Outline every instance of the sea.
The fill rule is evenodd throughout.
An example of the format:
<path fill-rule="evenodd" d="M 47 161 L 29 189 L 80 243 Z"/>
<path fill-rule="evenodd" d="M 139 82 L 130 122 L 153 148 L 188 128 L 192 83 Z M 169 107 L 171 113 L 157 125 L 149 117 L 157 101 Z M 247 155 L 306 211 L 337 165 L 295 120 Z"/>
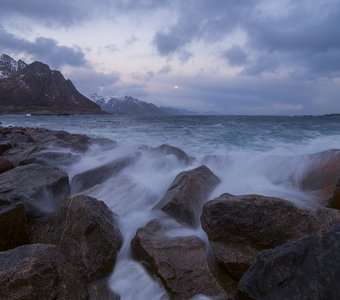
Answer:
<path fill-rule="evenodd" d="M 302 207 L 315 207 L 316 201 L 313 195 L 299 189 L 298 182 L 306 168 L 312 163 L 307 155 L 331 149 L 340 149 L 340 116 L 175 116 L 153 116 L 143 117 L 121 116 L 47 116 L 1 115 L 0 122 L 5 126 L 41 127 L 53 130 L 62 130 L 72 133 L 80 133 L 95 137 L 110 138 L 119 144 L 115 149 L 102 149 L 94 147 L 84 154 L 80 162 L 70 166 L 66 170 L 71 178 L 76 174 L 93 167 L 136 152 L 143 145 L 154 147 L 165 144 L 180 148 L 193 159 L 189 166 L 179 161 L 172 155 L 159 154 L 144 152 L 140 159 L 123 170 L 120 174 L 89 190 L 85 193 L 105 202 L 118 216 L 120 228 L 124 237 L 124 243 L 118 256 L 115 268 L 109 279 L 110 287 L 124 300 L 137 299 L 163 300 L 169 298 L 158 279 L 150 276 L 141 265 L 131 258 L 130 243 L 137 229 L 156 217 L 166 219 L 172 229 L 167 234 L 171 236 L 196 235 L 207 243 L 207 237 L 201 229 L 191 229 L 152 209 L 162 197 L 177 174 L 205 164 L 222 180 L 209 199 L 213 199 L 223 193 L 239 195 L 253 193 L 284 198 Z M 203 295 L 199 295 L 193 299 L 210 299 Z"/>

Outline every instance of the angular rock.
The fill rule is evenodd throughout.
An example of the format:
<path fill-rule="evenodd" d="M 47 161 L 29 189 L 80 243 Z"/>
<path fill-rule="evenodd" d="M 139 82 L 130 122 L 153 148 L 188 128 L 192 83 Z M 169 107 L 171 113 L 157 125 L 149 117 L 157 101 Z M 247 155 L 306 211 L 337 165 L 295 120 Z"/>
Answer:
<path fill-rule="evenodd" d="M 220 181 L 210 170 L 208 167 L 203 165 L 192 170 L 179 173 L 171 184 L 162 200 L 155 206 L 156 209 L 160 209 L 179 221 L 186 223 L 192 226 L 197 226 L 199 222 L 199 218 L 204 201 L 205 201 Z"/>
<path fill-rule="evenodd" d="M 338 209 L 340 209 L 340 179 L 339 177 L 338 183 L 339 184 L 337 184 L 332 197 L 329 201 L 328 207 Z"/>
<path fill-rule="evenodd" d="M 80 159 L 80 155 L 76 155 L 69 152 L 63 152 L 48 151 L 44 152 L 41 152 L 35 153 L 22 160 L 19 164 L 22 165 L 26 165 L 30 164 L 35 163 L 48 166 L 57 167 L 61 169 L 68 167 L 72 164 L 78 162 Z"/>
<path fill-rule="evenodd" d="M 31 243 L 38 243 L 57 244 L 67 260 L 85 280 L 94 280 L 106 276 L 111 272 L 118 252 L 122 243 L 122 237 L 115 217 L 105 203 L 88 196 L 79 195 L 66 199 L 55 213 L 36 220 L 30 224 L 29 232 Z"/>
<path fill-rule="evenodd" d="M 243 274 L 253 262 L 257 253 L 263 250 L 272 248 L 298 238 L 304 235 L 326 230 L 331 226 L 340 222 L 340 212 L 333 210 L 324 208 L 314 213 L 310 211 L 298 208 L 291 203 L 282 199 L 255 195 L 234 196 L 229 194 L 224 194 L 219 197 L 206 203 L 203 208 L 201 219 L 202 227 L 207 234 L 216 258 L 227 270 L 235 279 L 240 279 Z"/>
<path fill-rule="evenodd" d="M 65 259 L 56 246 L 52 245 L 46 245 L 37 244 L 21 246 L 11 250 L 0 252 L 0 299 L 32 300 L 39 299 L 55 299 L 59 300 L 76 299 L 87 299 L 87 292 L 82 281 L 78 279 L 76 271 L 71 266 L 66 263 Z"/>
<path fill-rule="evenodd" d="M 137 157 L 137 155 L 117 159 L 109 163 L 87 170 L 76 175 L 72 178 L 71 182 L 72 192 L 75 193 L 81 192 L 94 186 L 102 183 L 111 177 L 116 175 L 126 167 L 133 162 L 134 162 Z"/>
<path fill-rule="evenodd" d="M 230 295 L 227 294 L 213 275 L 209 268 L 207 260 L 207 254 L 203 242 L 198 238 L 193 236 L 181 237 L 170 237 L 164 236 L 164 229 L 158 220 L 151 220 L 145 227 L 138 229 L 136 234 L 131 243 L 133 252 L 137 259 L 147 264 L 152 273 L 156 274 L 161 280 L 173 299 L 188 299 L 196 295 L 201 294 L 213 297 L 216 299 L 228 299 Z"/>
<path fill-rule="evenodd" d="M 191 160 L 189 156 L 181 149 L 176 147 L 165 144 L 163 144 L 155 148 L 153 148 L 154 151 L 166 154 L 175 156 L 178 160 L 183 162 L 185 163 L 189 163 Z"/>
<path fill-rule="evenodd" d="M 332 149 L 334 150 L 329 150 L 318 153 L 305 157 L 308 161 L 307 166 L 303 173 L 300 184 L 300 188 L 304 190 L 313 192 L 320 200 L 326 201 L 333 195 L 334 187 L 337 183 L 339 177 L 340 171 L 340 149 Z"/>
<path fill-rule="evenodd" d="M 0 155 L 1 155 L 6 151 L 13 147 L 13 145 L 7 140 L 1 139 L 0 144 Z"/>
<path fill-rule="evenodd" d="M 14 164 L 10 161 L 4 158 L 0 158 L 0 174 L 1 174 L 9 170 L 14 168 Z"/>
<path fill-rule="evenodd" d="M 282 245 L 273 249 L 264 251 L 257 255 L 255 262 L 248 271 L 242 278 L 239 284 L 239 299 L 297 299 L 339 299 L 340 295 L 340 286 L 339 282 L 340 274 L 340 226 L 336 225 L 327 232 L 322 234 L 307 236 L 301 238 L 288 244 Z"/>
<path fill-rule="evenodd" d="M 26 166 L 19 166 L 0 175 L 0 197 L 8 200 L 13 203 L 19 202 L 23 202 L 29 215 L 34 216 L 39 216 L 47 212 L 53 211 L 64 198 L 70 194 L 70 188 L 67 174 L 55 168 L 44 166 L 37 164 L 31 164 Z"/>
<path fill-rule="evenodd" d="M 0 251 L 11 249 L 24 244 L 28 242 L 27 229 L 27 220 L 26 211 L 24 205 L 20 203 L 16 204 L 10 205 L 4 205 L 0 206 Z"/>

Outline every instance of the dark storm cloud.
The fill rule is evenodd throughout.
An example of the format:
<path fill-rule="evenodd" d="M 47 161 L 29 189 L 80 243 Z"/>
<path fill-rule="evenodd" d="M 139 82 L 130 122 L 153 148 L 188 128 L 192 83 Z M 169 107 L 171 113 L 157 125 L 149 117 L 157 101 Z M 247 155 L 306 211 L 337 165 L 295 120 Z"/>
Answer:
<path fill-rule="evenodd" d="M 272 13 L 260 6 L 261 2 L 247 1 L 209 1 L 203 0 L 178 2 L 174 0 L 173 4 L 177 11 L 178 17 L 172 25 L 155 33 L 153 43 L 161 56 L 179 55 L 190 45 L 198 41 L 202 41 L 206 43 L 214 43 L 222 40 L 237 29 L 243 30 L 247 37 L 247 41 L 245 45 L 246 52 L 253 53 L 252 59 L 246 59 L 245 53 L 226 44 L 225 56 L 231 65 L 237 66 L 244 65 L 243 74 L 254 75 L 266 72 L 275 72 L 281 68 L 292 68 L 292 76 L 296 73 L 307 78 L 322 76 L 332 77 L 339 76 L 340 58 L 340 1 L 313 1 L 313 5 L 308 0 L 296 1 L 287 1 L 281 12 Z"/>
<path fill-rule="evenodd" d="M 247 54 L 240 46 L 234 45 L 232 47 L 225 51 L 223 55 L 228 61 L 231 66 L 241 66 L 245 64 L 247 60 Z"/>
<path fill-rule="evenodd" d="M 28 18 L 32 18 L 36 22 L 42 22 L 47 23 L 51 25 L 57 23 L 67 26 L 72 24 L 78 20 L 86 18 L 87 16 L 86 6 L 78 5 L 82 2 L 75 1 L 63 0 L 45 1 L 47 0 L 1 0 L 0 5 L 0 15 L 3 19 L 9 16 L 23 16 Z"/>
<path fill-rule="evenodd" d="M 49 64 L 53 68 L 59 68 L 64 65 L 79 66 L 86 65 L 86 60 L 83 52 L 79 48 L 75 47 L 74 48 L 63 46 L 58 45 L 57 41 L 53 40 L 53 39 L 41 37 L 36 39 L 32 42 L 25 39 L 19 38 L 12 34 L 7 32 L 0 27 L 0 38 L 2 51 L 8 51 L 12 53 L 25 53 L 30 55 L 35 59 L 43 62 Z"/>
<path fill-rule="evenodd" d="M 255 18 L 251 18 L 245 23 L 249 38 L 249 47 L 261 52 L 269 57 L 277 57 L 275 62 L 272 58 L 273 66 L 267 66 L 263 65 L 263 60 L 258 59 L 250 67 L 252 70 L 256 64 L 259 71 L 272 69 L 275 64 L 275 69 L 281 66 L 293 66 L 304 69 L 306 76 L 326 76 L 331 77 L 340 75 L 339 69 L 340 65 L 340 35 L 338 29 L 340 26 L 340 1 L 330 2 L 323 4 L 322 0 L 314 3 L 313 7 L 304 6 L 306 1 L 292 3 L 290 9 L 292 12 L 286 16 L 279 18 Z"/>
<path fill-rule="evenodd" d="M 235 29 L 241 21 L 240 16 L 241 18 L 251 2 L 250 0 L 232 1 L 227 1 L 213 0 L 209 1 L 203 0 L 197 0 L 195 1 L 173 1 L 176 5 L 178 13 L 178 19 L 173 25 L 166 29 L 156 32 L 153 42 L 157 49 L 160 55 L 166 56 L 178 52 L 191 43 L 196 40 L 204 39 L 209 41 L 218 39 Z"/>

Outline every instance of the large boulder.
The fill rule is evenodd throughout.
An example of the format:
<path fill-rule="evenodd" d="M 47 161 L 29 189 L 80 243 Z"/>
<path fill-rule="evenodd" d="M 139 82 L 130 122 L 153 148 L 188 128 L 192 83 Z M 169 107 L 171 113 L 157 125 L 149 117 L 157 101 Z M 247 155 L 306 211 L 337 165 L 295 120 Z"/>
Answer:
<path fill-rule="evenodd" d="M 72 191 L 75 193 L 81 192 L 94 186 L 102 183 L 111 177 L 116 175 L 126 167 L 130 164 L 134 162 L 139 155 L 133 155 L 117 159 L 113 161 L 85 171 L 75 175 L 71 181 Z"/>
<path fill-rule="evenodd" d="M 27 229 L 27 219 L 25 207 L 21 202 L 16 204 L 8 205 L 0 205 L 0 251 L 4 251 L 24 244 L 28 242 Z"/>
<path fill-rule="evenodd" d="M 109 274 L 113 267 L 118 252 L 122 243 L 122 237 L 117 222 L 116 218 L 104 202 L 88 196 L 79 195 L 72 197 L 66 199 L 55 213 L 36 220 L 30 224 L 29 232 L 31 243 L 38 243 L 57 244 L 69 263 L 88 281 L 103 277 Z"/>
<path fill-rule="evenodd" d="M 79 299 L 87 299 L 87 293 L 82 281 L 78 279 L 76 271 L 66 262 L 64 257 L 55 245 L 47 245 L 35 244 L 29 245 L 21 246 L 11 250 L 0 252 L 0 299 L 33 300 L 54 299 L 58 300 Z"/>
<path fill-rule="evenodd" d="M 177 220 L 188 224 L 195 227 L 199 222 L 199 218 L 203 204 L 208 198 L 208 197 L 220 181 L 219 178 L 214 175 L 208 167 L 203 165 L 199 167 L 188 171 L 182 172 L 178 174 L 168 189 L 165 195 L 155 207 L 165 212 Z"/>
<path fill-rule="evenodd" d="M 239 299 L 335 299 L 340 299 L 340 226 L 336 225 L 325 234 L 320 234 L 303 237 L 288 244 L 282 245 L 270 250 L 264 251 L 257 255 L 255 262 L 248 271 L 242 278 L 239 284 Z"/>
<path fill-rule="evenodd" d="M 69 195 L 70 191 L 69 181 L 67 174 L 56 168 L 34 164 L 17 167 L 2 174 L 0 174 L 0 197 L 4 198 L 13 203 L 19 202 L 23 202 L 28 213 L 32 216 L 39 216 L 47 212 L 53 211 L 64 198 Z"/>
<path fill-rule="evenodd" d="M 147 223 L 145 227 L 138 229 L 136 234 L 132 241 L 132 249 L 136 258 L 142 262 L 147 264 L 151 272 L 159 277 L 171 295 L 172 299 L 188 299 L 196 295 L 201 294 L 213 297 L 216 299 L 229 299 L 227 294 L 213 275 L 209 268 L 207 260 L 207 254 L 203 242 L 198 238 L 193 236 L 179 237 L 167 237 L 164 233 L 164 228 L 158 220 L 153 220 Z"/>
<path fill-rule="evenodd" d="M 243 274 L 253 262 L 257 253 L 263 250 L 273 248 L 277 246 L 293 240 L 304 235 L 326 230 L 331 226 L 340 222 L 340 212 L 331 209 L 323 208 L 317 212 L 313 212 L 296 207 L 291 203 L 282 199 L 255 195 L 234 196 L 229 194 L 224 194 L 219 197 L 206 203 L 203 208 L 201 219 L 202 227 L 207 234 L 211 245 L 217 259 L 235 279 L 240 279 Z"/>
<path fill-rule="evenodd" d="M 314 154 L 304 157 L 306 161 L 306 166 L 301 177 L 300 184 L 300 189 L 311 192 L 321 200 L 325 203 L 332 196 L 334 189 L 339 177 L 340 171 L 340 149 L 333 149 Z"/>

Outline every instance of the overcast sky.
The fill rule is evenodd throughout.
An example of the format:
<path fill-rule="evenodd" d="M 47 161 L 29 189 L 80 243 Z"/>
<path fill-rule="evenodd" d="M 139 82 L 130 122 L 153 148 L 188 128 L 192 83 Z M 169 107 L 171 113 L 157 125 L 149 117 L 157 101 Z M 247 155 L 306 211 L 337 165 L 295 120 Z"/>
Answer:
<path fill-rule="evenodd" d="M 9 54 L 16 59 L 22 59 L 29 63 L 37 60 L 49 64 L 51 68 L 61 70 L 66 78 L 70 78 L 79 90 L 86 95 L 94 93 L 116 96 L 129 95 L 160 105 L 187 108 L 196 111 L 241 114 L 318 114 L 340 112 L 340 0 L 257 0 L 52 0 L 0 0 L 0 52 Z"/>

